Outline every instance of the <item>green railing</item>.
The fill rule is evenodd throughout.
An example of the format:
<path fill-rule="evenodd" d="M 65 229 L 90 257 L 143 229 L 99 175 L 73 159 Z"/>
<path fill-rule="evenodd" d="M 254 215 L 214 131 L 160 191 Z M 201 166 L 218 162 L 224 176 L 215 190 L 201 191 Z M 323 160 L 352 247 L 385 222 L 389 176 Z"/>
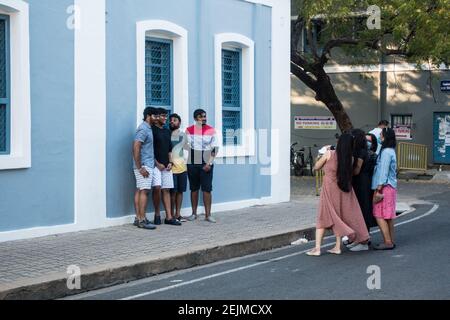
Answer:
<path fill-rule="evenodd" d="M 425 145 L 409 143 L 402 142 L 398 144 L 397 151 L 397 163 L 398 171 L 403 170 L 422 171 L 425 173 L 427 169 L 428 158 L 428 153 L 427 146 Z"/>

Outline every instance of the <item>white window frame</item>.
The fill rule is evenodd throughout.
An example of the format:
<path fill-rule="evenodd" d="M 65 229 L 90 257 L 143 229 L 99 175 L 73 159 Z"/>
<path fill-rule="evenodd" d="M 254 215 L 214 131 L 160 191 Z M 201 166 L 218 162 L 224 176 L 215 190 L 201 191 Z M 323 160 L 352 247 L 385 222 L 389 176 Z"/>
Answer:
<path fill-rule="evenodd" d="M 214 61 L 215 67 L 215 126 L 217 134 L 219 149 L 218 158 L 253 156 L 255 155 L 255 124 L 254 117 L 255 77 L 254 66 L 255 60 L 254 41 L 243 35 L 235 33 L 221 33 L 215 35 L 215 57 Z M 241 97 L 242 124 L 241 145 L 223 145 L 222 126 L 223 107 L 222 102 L 222 49 L 233 48 L 241 50 L 241 80 Z"/>
<path fill-rule="evenodd" d="M 0 155 L 0 170 L 28 168 L 31 167 L 31 115 L 30 92 L 30 69 L 29 46 L 29 5 L 25 2 L 21 0 L 0 0 L 0 14 L 9 16 L 10 30 L 10 100 L 10 112 L 11 116 L 10 127 L 10 153 Z"/>
<path fill-rule="evenodd" d="M 137 30 L 136 34 L 137 38 L 137 126 L 142 122 L 142 115 L 146 106 L 145 91 L 145 42 L 147 37 L 172 40 L 173 46 L 173 60 L 172 58 L 173 68 L 172 74 L 173 87 L 172 102 L 173 112 L 178 113 L 184 122 L 188 124 L 189 116 L 188 67 L 188 34 L 187 30 L 171 22 L 164 20 L 147 20 L 137 22 Z"/>

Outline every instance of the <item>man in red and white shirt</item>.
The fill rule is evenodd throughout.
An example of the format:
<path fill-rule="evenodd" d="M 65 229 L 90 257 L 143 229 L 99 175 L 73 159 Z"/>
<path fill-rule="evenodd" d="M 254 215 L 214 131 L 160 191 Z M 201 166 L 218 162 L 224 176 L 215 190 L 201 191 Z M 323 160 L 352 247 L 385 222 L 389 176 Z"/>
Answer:
<path fill-rule="evenodd" d="M 211 215 L 212 193 L 212 183 L 214 167 L 214 159 L 218 152 L 218 148 L 216 132 L 214 128 L 206 124 L 207 120 L 206 113 L 203 109 L 197 109 L 194 113 L 195 124 L 186 129 L 187 141 L 190 149 L 187 165 L 191 193 L 192 215 L 187 219 L 191 221 L 197 219 L 197 212 L 199 193 L 200 187 L 203 193 L 203 199 L 205 210 L 205 220 L 215 224 L 216 220 Z"/>

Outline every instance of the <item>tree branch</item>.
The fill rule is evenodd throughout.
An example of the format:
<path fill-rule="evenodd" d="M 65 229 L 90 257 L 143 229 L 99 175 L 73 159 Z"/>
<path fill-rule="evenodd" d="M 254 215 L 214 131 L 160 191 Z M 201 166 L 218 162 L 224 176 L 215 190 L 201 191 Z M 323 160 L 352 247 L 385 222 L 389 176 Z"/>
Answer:
<path fill-rule="evenodd" d="M 407 58 L 412 56 L 412 54 L 404 49 L 390 49 L 386 50 L 380 50 L 384 55 L 388 56 L 393 55 L 407 57 Z"/>
<path fill-rule="evenodd" d="M 317 91 L 318 87 L 317 81 L 312 78 L 312 77 L 308 75 L 306 71 L 291 61 L 291 72 L 297 77 L 311 89 L 314 91 Z"/>
<path fill-rule="evenodd" d="M 312 64 L 305 59 L 302 55 L 297 52 L 299 51 L 294 51 L 296 52 L 291 52 L 291 61 L 295 63 L 295 64 L 299 66 L 307 72 L 313 72 Z"/>
<path fill-rule="evenodd" d="M 336 47 L 340 47 L 346 45 L 354 45 L 363 44 L 367 48 L 377 50 L 386 55 L 396 55 L 408 57 L 412 55 L 404 48 L 398 49 L 385 49 L 381 48 L 380 43 L 380 39 L 375 39 L 372 41 L 364 41 L 356 39 L 348 38 L 340 38 L 338 39 L 333 39 L 327 42 L 325 46 L 322 54 L 320 58 L 320 65 L 323 66 L 327 63 L 330 57 L 330 53 L 332 49 Z M 386 31 L 383 35 L 389 34 Z"/>

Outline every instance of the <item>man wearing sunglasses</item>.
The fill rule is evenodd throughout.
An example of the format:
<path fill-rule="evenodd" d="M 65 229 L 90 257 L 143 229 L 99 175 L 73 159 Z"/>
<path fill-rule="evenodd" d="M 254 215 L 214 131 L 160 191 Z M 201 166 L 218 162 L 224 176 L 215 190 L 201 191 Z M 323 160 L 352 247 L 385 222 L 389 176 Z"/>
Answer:
<path fill-rule="evenodd" d="M 168 111 L 163 108 L 158 108 L 155 117 L 152 118 L 153 122 L 152 129 L 154 140 L 155 167 L 152 185 L 153 193 L 152 193 L 155 212 L 154 225 L 161 225 L 160 210 L 161 197 L 166 214 L 165 224 L 178 226 L 182 224 L 172 216 L 171 208 L 170 189 L 174 188 L 172 170 L 172 154 L 171 133 L 169 129 L 165 127 L 167 120 Z"/>

